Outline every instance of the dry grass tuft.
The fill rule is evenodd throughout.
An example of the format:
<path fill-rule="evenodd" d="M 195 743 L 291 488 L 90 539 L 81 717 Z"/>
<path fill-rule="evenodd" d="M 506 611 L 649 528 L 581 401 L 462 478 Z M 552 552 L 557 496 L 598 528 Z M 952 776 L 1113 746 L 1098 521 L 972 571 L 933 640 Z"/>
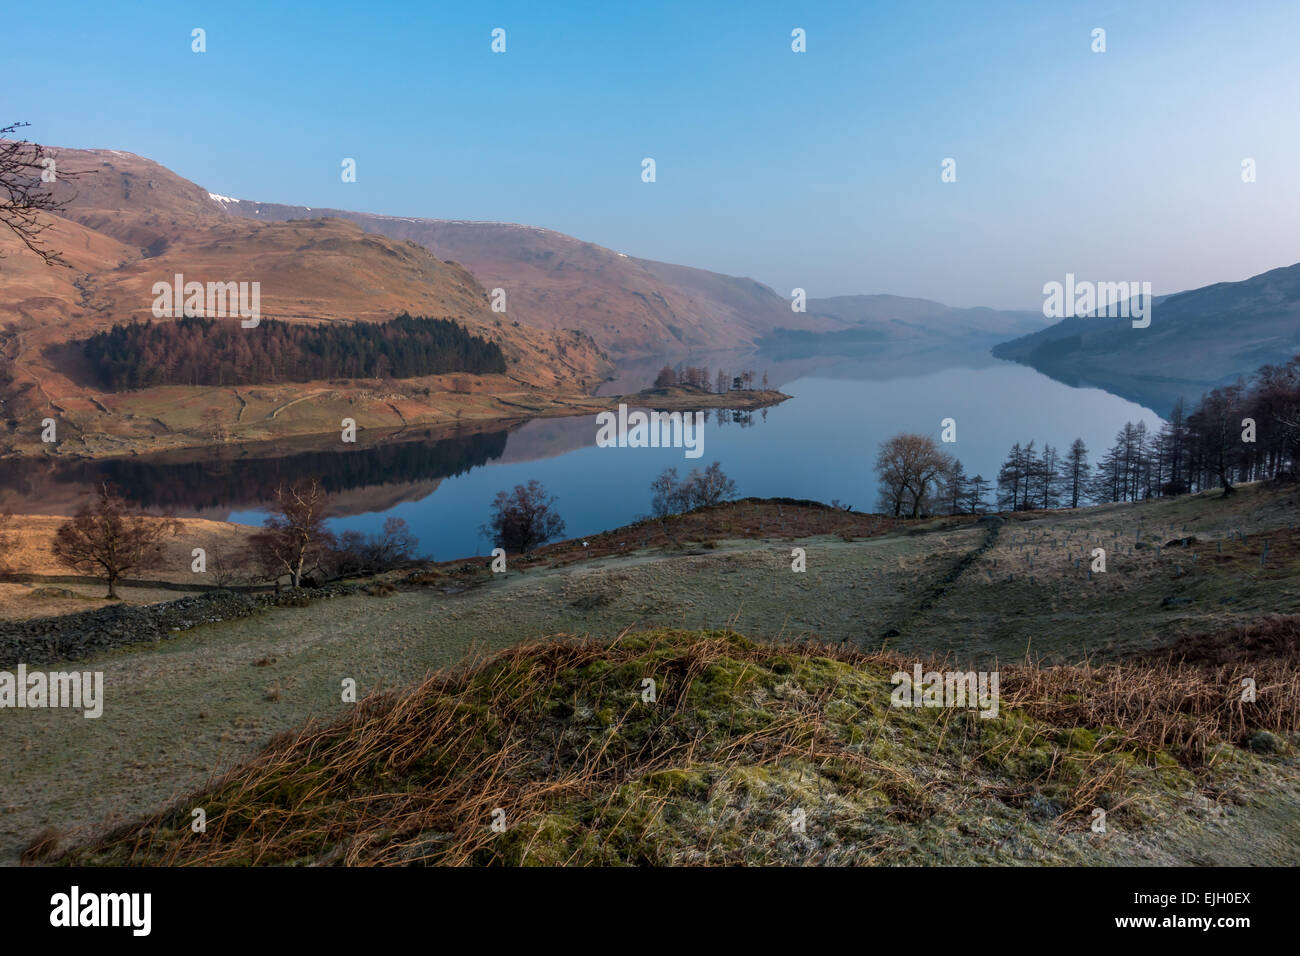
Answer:
<path fill-rule="evenodd" d="M 488 863 L 874 862 L 883 853 L 916 854 L 919 833 L 932 832 L 933 853 L 949 853 L 941 833 L 986 823 L 993 813 L 1012 813 L 1027 828 L 1039 812 L 1046 830 L 1077 826 L 1096 805 L 1114 812 L 1186 791 L 1191 774 L 1207 772 L 1219 748 L 1261 729 L 1287 734 L 1300 730 L 1300 673 L 1294 660 L 1206 665 L 1170 661 L 1043 669 L 1027 664 L 1001 668 L 1001 714 L 991 721 L 959 708 L 890 708 L 891 673 L 912 671 L 912 659 L 817 644 L 754 644 L 731 632 L 654 631 L 601 642 L 567 639 L 530 643 L 428 678 L 411 690 L 373 695 L 335 724 L 313 723 L 275 740 L 261 755 L 183 803 L 67 853 L 64 862 L 182 865 Z M 788 840 L 788 814 L 805 806 L 825 839 Z M 1259 703 L 1243 707 L 1238 680 L 1249 671 L 1257 679 Z M 207 833 L 189 832 L 189 812 L 196 805 L 207 810 Z M 643 701 L 644 679 L 654 679 L 657 701 Z M 489 821 L 503 812 L 508 832 L 494 832 Z"/>
<path fill-rule="evenodd" d="M 48 827 L 41 831 L 21 853 L 20 861 L 24 866 L 43 862 L 57 855 L 62 836 L 58 828 Z"/>

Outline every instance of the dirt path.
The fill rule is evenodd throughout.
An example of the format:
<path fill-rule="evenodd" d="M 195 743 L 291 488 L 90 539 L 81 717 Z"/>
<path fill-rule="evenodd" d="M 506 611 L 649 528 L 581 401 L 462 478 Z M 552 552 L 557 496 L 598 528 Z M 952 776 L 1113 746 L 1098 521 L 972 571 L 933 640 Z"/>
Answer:
<path fill-rule="evenodd" d="M 277 418 L 279 414 L 287 409 L 296 405 L 313 399 L 317 397 L 320 392 L 314 391 L 310 394 L 301 396 L 290 400 L 277 407 L 265 416 L 265 420 L 273 420 Z"/>
<path fill-rule="evenodd" d="M 945 597 L 962 576 L 978 559 L 995 546 L 1004 520 L 994 516 L 980 521 L 984 528 L 983 536 L 977 545 L 954 561 L 950 569 L 938 577 L 930 589 L 910 608 L 906 609 L 895 625 L 889 628 L 883 636 L 892 644 L 897 645 L 903 641 L 905 631 Z"/>

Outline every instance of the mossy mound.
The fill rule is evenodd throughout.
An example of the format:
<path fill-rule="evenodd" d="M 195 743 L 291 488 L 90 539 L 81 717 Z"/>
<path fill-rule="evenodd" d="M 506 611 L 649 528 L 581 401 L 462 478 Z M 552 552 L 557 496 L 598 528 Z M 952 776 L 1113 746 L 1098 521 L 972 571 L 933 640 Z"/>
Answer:
<path fill-rule="evenodd" d="M 892 674 L 911 671 L 912 661 L 809 644 L 756 644 L 733 632 L 655 630 L 604 643 L 560 640 L 521 646 L 455 672 L 435 675 L 413 690 L 367 698 L 342 721 L 278 739 L 258 758 L 185 802 L 64 854 L 61 862 L 81 864 L 769 864 L 1106 863 L 1135 840 L 1194 825 L 1188 812 L 1209 785 L 1224 794 L 1234 775 L 1272 772 L 1286 754 L 1257 755 L 1227 742 L 1172 752 L 1134 730 L 1045 719 L 1044 713 L 1089 713 L 1078 688 L 1108 685 L 1089 676 L 1044 709 L 1042 685 L 1002 669 L 1002 700 L 996 717 L 963 707 L 891 707 Z M 192 832 L 193 808 L 206 811 L 206 831 Z M 1106 834 L 1091 831 L 1096 809 L 1105 810 Z"/>

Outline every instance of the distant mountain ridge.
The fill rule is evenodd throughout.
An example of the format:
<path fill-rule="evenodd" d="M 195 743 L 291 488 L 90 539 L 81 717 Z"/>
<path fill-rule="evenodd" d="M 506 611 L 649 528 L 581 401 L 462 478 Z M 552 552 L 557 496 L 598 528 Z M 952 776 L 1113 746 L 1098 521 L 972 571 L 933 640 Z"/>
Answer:
<path fill-rule="evenodd" d="M 212 200 L 234 215 L 265 221 L 287 221 L 324 216 L 348 219 L 370 232 L 420 243 L 440 257 L 465 265 L 485 287 L 505 288 L 510 316 L 545 329 L 574 326 L 588 333 L 602 347 L 618 358 L 763 345 L 813 354 L 868 343 L 944 338 L 978 341 L 990 345 L 1008 336 L 1039 329 L 1046 321 L 1040 313 L 953 307 L 929 300 L 888 295 L 862 295 L 807 299 L 806 312 L 794 312 L 790 301 L 757 280 L 630 256 L 547 229 L 510 223 L 410 218 L 239 200 L 213 194 Z"/>
<path fill-rule="evenodd" d="M 1041 329 L 1046 321 L 1040 312 L 995 310 L 988 308 L 960 308 L 925 299 L 882 294 L 868 294 L 807 299 L 808 315 L 836 326 L 832 330 L 819 332 L 780 327 L 760 340 L 761 349 L 786 358 L 821 356 L 858 357 L 902 349 L 912 352 L 956 346 L 984 350 L 1012 335 Z"/>
<path fill-rule="evenodd" d="M 809 312 L 818 315 L 829 316 L 850 326 L 874 328 L 891 337 L 904 338 L 939 334 L 966 337 L 998 336 L 1036 331 L 1042 328 L 1046 321 L 1040 312 L 997 310 L 985 307 L 959 308 L 926 299 L 883 294 L 869 294 L 809 299 Z"/>
<path fill-rule="evenodd" d="M 1136 330 L 1128 318 L 1070 317 L 1040 331 L 999 344 L 992 350 L 995 357 L 1021 362 L 1070 384 L 1092 384 L 1149 405 L 1164 414 L 1181 395 L 1193 399 L 1214 386 L 1231 383 L 1261 366 L 1285 362 L 1300 349 L 1300 264 L 1274 269 L 1238 282 L 1221 282 L 1192 290 L 1153 298 L 1150 327 Z"/>

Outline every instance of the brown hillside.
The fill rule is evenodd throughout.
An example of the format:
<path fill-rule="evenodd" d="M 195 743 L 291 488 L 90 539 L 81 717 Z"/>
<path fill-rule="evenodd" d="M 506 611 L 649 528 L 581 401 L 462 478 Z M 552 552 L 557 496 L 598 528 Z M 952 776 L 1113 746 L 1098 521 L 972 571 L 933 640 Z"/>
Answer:
<path fill-rule="evenodd" d="M 803 328 L 821 331 L 840 327 L 828 318 L 793 313 L 787 301 L 759 282 L 698 269 L 634 258 L 551 230 L 509 223 L 413 219 L 236 200 L 221 202 L 232 214 L 259 220 L 293 220 L 325 215 L 353 220 L 369 232 L 415 241 L 441 257 L 465 264 L 486 288 L 505 288 L 510 319 L 542 328 L 580 328 L 602 347 L 617 357 L 663 354 L 680 350 L 730 349 L 749 346 L 776 327 Z"/>
<path fill-rule="evenodd" d="M 609 361 L 582 332 L 532 328 L 490 311 L 486 292 L 464 267 L 443 261 L 415 243 L 368 233 L 344 220 L 253 222 L 230 215 L 201 188 L 138 156 L 110 151 L 58 150 L 61 170 L 77 172 L 75 180 L 57 187 L 71 203 L 45 236 L 67 261 L 69 267 L 47 267 L 9 235 L 0 236 L 0 350 L 10 362 L 14 383 L 3 397 L 1 443 L 28 453 L 50 450 L 36 442 L 41 420 L 50 415 L 59 421 L 60 452 L 99 453 L 194 444 L 215 413 L 236 437 L 249 440 L 338 429 L 340 417 L 353 416 L 363 428 L 500 413 L 492 401 L 519 402 L 516 392 L 534 402 L 587 395 L 609 372 Z M 188 281 L 259 282 L 262 317 L 292 322 L 385 321 L 402 312 L 454 318 L 500 345 L 507 359 L 507 373 L 496 376 L 432 376 L 397 388 L 386 382 L 323 382 L 240 393 L 238 389 L 161 388 L 113 395 L 103 392 L 68 342 L 121 322 L 151 316 L 154 284 L 179 273 Z M 485 396 L 472 410 L 453 394 Z"/>
<path fill-rule="evenodd" d="M 118 150 L 87 150 L 53 149 L 61 172 L 75 175 L 60 180 L 54 189 L 58 198 L 72 201 L 65 216 L 102 234 L 112 237 L 153 256 L 190 230 L 227 218 L 218 204 L 212 201 L 206 190 L 148 159 Z"/>
<path fill-rule="evenodd" d="M 832 317 L 792 312 L 787 299 L 757 281 L 687 267 L 639 259 L 552 230 L 519 224 L 392 217 L 340 210 L 244 201 L 213 194 L 152 161 L 123 151 L 58 149 L 60 168 L 78 172 L 76 180 L 57 188 L 69 200 L 68 218 L 138 249 L 142 272 L 195 254 L 195 230 L 207 233 L 220 225 L 251 220 L 264 224 L 327 218 L 349 219 L 370 234 L 417 243 L 438 258 L 463 264 L 485 289 L 506 289 L 508 321 L 547 330 L 579 329 L 612 355 L 622 357 L 749 347 L 778 327 L 826 331 L 841 327 Z M 287 315 L 312 302 L 310 294 L 305 302 L 281 301 Z M 329 288 L 319 288 L 317 298 L 346 304 L 347 298 L 332 298 Z M 289 281 L 283 300 L 293 300 L 297 284 Z"/>

